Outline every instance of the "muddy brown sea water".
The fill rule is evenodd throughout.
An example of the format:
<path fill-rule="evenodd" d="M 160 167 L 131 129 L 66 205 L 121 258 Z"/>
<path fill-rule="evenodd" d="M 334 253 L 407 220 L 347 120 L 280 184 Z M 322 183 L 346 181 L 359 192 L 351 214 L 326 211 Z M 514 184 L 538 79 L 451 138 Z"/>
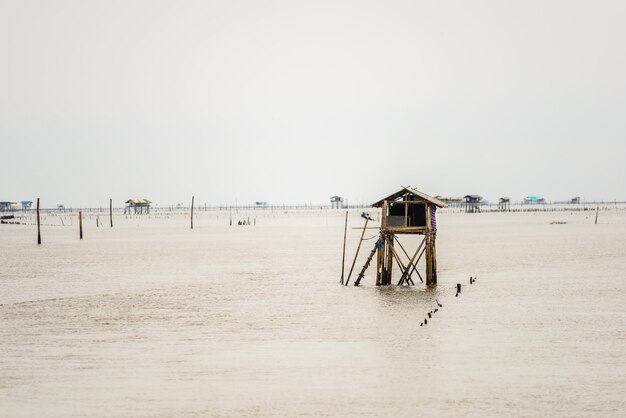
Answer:
<path fill-rule="evenodd" d="M 193 232 L 184 214 L 115 217 L 115 228 L 96 227 L 95 215 L 85 217 L 85 239 L 79 241 L 76 220 L 45 214 L 42 246 L 36 246 L 36 229 L 31 225 L 0 225 L 0 417 L 145 416 L 405 417 L 510 416 L 626 416 L 626 210 L 602 211 L 597 226 L 590 212 L 481 213 L 439 212 L 437 245 L 439 284 L 432 290 L 417 282 L 417 286 L 376 288 L 371 268 L 359 288 L 339 286 L 344 211 L 270 211 L 236 212 L 234 219 L 256 218 L 257 226 L 228 226 L 228 212 L 198 212 Z M 347 270 L 359 237 L 362 220 L 355 210 L 350 215 Z M 355 270 L 361 267 L 374 240 L 365 241 Z M 420 325 L 439 300 L 442 305 L 424 327 Z M 463 284 L 462 294 L 455 298 L 455 283 Z M 476 284 L 469 285 L 469 276 L 478 276 Z M 406 248 L 417 244 L 406 239 Z"/>

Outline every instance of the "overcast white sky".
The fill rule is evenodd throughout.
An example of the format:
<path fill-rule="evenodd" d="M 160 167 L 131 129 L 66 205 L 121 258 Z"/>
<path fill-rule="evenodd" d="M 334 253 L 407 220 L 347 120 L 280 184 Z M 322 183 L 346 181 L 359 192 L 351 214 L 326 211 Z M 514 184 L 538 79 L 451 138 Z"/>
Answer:
<path fill-rule="evenodd" d="M 580 194 L 587 199 L 626 199 L 626 1 L 363 1 L 9 1 L 0 0 L 0 148 L 3 158 L 0 179 L 0 200 L 43 198 L 43 205 L 105 206 L 110 196 L 119 204 L 130 197 L 146 197 L 161 205 L 188 201 L 193 193 L 200 204 L 244 203 L 262 200 L 274 203 L 325 203 L 336 193 L 354 203 L 373 201 L 409 184 L 432 195 L 480 194 L 493 201 L 503 194 L 516 200 L 533 193 L 556 201 Z"/>

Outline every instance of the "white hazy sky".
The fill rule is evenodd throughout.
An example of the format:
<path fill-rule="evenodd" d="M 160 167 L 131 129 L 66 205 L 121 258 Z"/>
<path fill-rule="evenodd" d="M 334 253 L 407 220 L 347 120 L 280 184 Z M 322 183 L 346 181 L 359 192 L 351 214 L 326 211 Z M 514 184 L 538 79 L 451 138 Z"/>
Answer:
<path fill-rule="evenodd" d="M 626 1 L 415 1 L 236 1 L 0 1 L 0 150 L 2 157 L 0 200 L 42 198 L 45 207 L 58 204 L 96 206 L 144 196 L 161 205 L 188 201 L 193 193 L 200 204 L 245 203 L 261 200 L 277 203 L 326 203 L 331 195 L 340 194 L 353 203 L 373 201 L 408 183 L 432 195 L 480 194 L 493 201 L 503 194 L 517 200 L 532 193 L 554 201 L 578 195 L 588 199 L 626 200 Z"/>

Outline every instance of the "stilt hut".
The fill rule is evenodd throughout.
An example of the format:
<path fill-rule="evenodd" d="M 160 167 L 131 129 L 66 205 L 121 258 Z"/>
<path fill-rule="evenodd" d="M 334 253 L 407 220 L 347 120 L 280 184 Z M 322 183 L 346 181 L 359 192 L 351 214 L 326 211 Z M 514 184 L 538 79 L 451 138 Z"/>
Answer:
<path fill-rule="evenodd" d="M 125 202 L 126 206 L 123 214 L 130 214 L 134 212 L 134 214 L 149 214 L 150 212 L 151 201 L 147 199 L 144 198 L 140 199 L 130 199 Z"/>
<path fill-rule="evenodd" d="M 331 208 L 343 208 L 344 206 L 344 200 L 342 197 L 338 196 L 333 196 L 330 198 Z"/>
<path fill-rule="evenodd" d="M 508 197 L 501 197 L 499 200 L 499 205 L 498 207 L 500 211 L 510 211 L 510 198 Z"/>
<path fill-rule="evenodd" d="M 468 213 L 479 213 L 480 211 L 480 202 L 482 199 L 482 197 L 478 195 L 467 195 L 463 198 L 465 198 L 465 212 Z"/>
<path fill-rule="evenodd" d="M 392 269 L 394 260 L 402 273 L 397 285 L 413 285 L 412 275 L 416 272 L 419 277 L 423 280 L 421 275 L 417 268 L 418 261 L 425 255 L 426 273 L 426 285 L 433 285 L 437 284 L 436 251 L 435 242 L 437 226 L 435 213 L 437 208 L 443 208 L 448 207 L 445 203 L 411 187 L 404 187 L 395 193 L 373 204 L 372 207 L 381 208 L 382 212 L 379 238 L 366 263 L 355 282 L 357 286 L 372 258 L 376 255 L 376 285 L 392 285 Z M 416 248 L 405 248 L 398 239 L 396 235 L 406 235 L 419 237 Z M 407 265 L 400 254 L 404 254 L 408 260 Z M 411 250 L 412 257 L 406 250 Z"/>
<path fill-rule="evenodd" d="M 465 201 L 464 197 L 454 196 L 449 197 L 439 196 L 435 196 L 435 200 L 436 199 L 446 204 L 448 207 L 453 208 L 463 208 L 465 205 Z"/>

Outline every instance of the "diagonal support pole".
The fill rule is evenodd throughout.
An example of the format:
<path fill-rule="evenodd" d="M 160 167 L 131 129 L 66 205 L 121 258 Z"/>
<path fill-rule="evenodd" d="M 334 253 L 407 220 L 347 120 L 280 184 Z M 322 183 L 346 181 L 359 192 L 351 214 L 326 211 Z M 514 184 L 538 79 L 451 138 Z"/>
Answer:
<path fill-rule="evenodd" d="M 415 285 L 415 284 L 410 278 L 408 275 L 408 266 L 405 267 L 396 251 L 392 249 L 392 253 L 395 257 L 396 261 L 402 272 L 402 275 L 400 280 L 397 285 L 402 285 L 406 279 L 408 284 Z"/>
<path fill-rule="evenodd" d="M 418 277 L 419 277 L 421 282 L 423 283 L 424 281 L 422 277 L 417 268 L 417 265 L 422 257 L 426 250 L 425 246 L 421 251 L 420 255 L 418 256 L 417 260 L 414 261 L 414 269 L 410 272 L 408 277 L 410 278 L 412 276 L 413 272 L 417 273 Z"/>
<path fill-rule="evenodd" d="M 402 276 L 403 278 L 406 273 L 406 268 L 403 264 L 401 260 L 396 252 L 393 248 L 394 247 L 390 247 L 392 254 L 396 262 L 402 273 Z M 400 285 L 400 283 L 397 284 Z"/>
<path fill-rule="evenodd" d="M 366 219 L 357 249 L 351 268 L 348 277 L 346 281 L 345 286 L 348 286 L 349 281 L 355 265 L 361 245 L 362 244 L 364 235 L 368 225 L 369 219 Z"/>
<path fill-rule="evenodd" d="M 417 259 L 414 263 L 414 269 L 410 272 L 409 276 L 410 278 L 414 271 L 418 276 L 419 277 L 421 282 L 423 283 L 424 281 L 422 277 L 417 268 L 417 264 L 418 264 L 421 258 L 424 254 L 426 250 L 426 248 L 422 248 L 421 252 Z"/>
<path fill-rule="evenodd" d="M 415 264 L 414 266 L 414 261 L 421 249 L 423 242 L 418 248 L 413 256 L 410 260 L 409 263 L 409 267 L 412 266 L 415 270 L 416 268 Z M 398 285 L 402 285 L 406 279 L 408 270 L 408 268 L 403 275 L 398 283 Z M 410 275 L 409 273 L 408 275 L 409 279 L 412 272 L 412 270 Z M 411 282 L 406 281 L 409 283 Z"/>
<path fill-rule="evenodd" d="M 412 268 L 411 272 L 410 272 L 408 277 L 410 278 L 412 276 L 413 272 L 416 272 L 420 278 L 420 279 L 423 284 L 423 279 L 417 269 L 417 265 L 423 253 L 423 250 L 422 253 L 415 262 L 410 264 L 407 268 Z M 406 256 L 409 260 L 411 259 L 407 252 L 402 245 L 397 237 L 394 237 L 396 241 Z M 424 245 L 425 239 L 425 237 L 420 244 L 417 251 L 419 251 L 422 246 Z"/>

